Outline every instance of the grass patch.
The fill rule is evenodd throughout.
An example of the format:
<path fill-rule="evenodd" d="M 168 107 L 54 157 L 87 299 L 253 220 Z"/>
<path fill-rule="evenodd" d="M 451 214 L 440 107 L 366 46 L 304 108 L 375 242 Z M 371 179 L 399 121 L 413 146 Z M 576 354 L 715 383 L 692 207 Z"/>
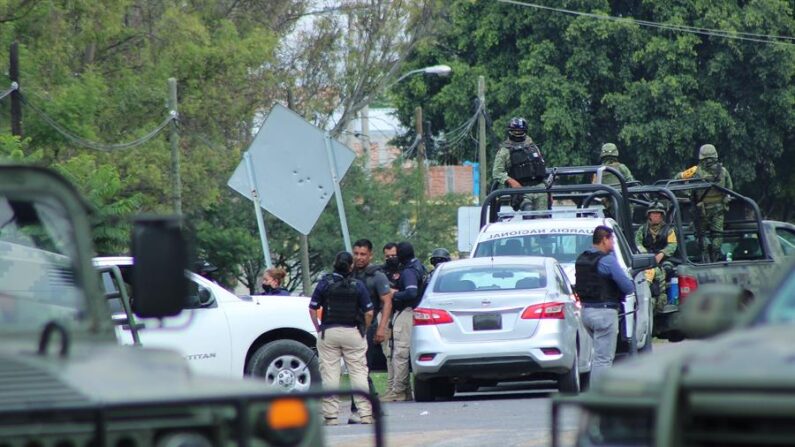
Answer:
<path fill-rule="evenodd" d="M 382 395 L 387 391 L 387 372 L 371 372 L 370 377 L 372 380 L 377 393 L 377 394 Z M 348 374 L 342 374 L 340 382 L 340 388 L 346 389 L 350 389 L 350 382 Z"/>

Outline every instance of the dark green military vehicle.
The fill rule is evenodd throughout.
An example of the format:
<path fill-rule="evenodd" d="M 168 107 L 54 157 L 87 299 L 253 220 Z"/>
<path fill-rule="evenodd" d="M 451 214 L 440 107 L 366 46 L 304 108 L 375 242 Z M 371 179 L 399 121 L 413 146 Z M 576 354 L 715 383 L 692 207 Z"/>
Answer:
<path fill-rule="evenodd" d="M 690 337 L 706 337 L 726 331 L 724 335 L 705 341 L 695 341 L 669 346 L 650 355 L 624 362 L 607 371 L 588 393 L 570 399 L 556 399 L 553 403 L 553 445 L 560 445 L 559 427 L 561 409 L 568 406 L 579 407 L 581 421 L 573 444 L 580 446 L 654 446 L 658 447 L 687 446 L 781 446 L 795 444 L 795 345 L 791 342 L 795 334 L 795 265 L 790 265 L 771 293 L 757 298 L 750 308 L 741 313 L 744 293 L 741 287 L 725 285 L 706 285 L 691 296 L 683 306 L 683 329 Z"/>
<path fill-rule="evenodd" d="M 23 446 L 61 447 L 106 446 L 123 447 L 146 446 L 323 446 L 323 437 L 317 413 L 306 399 L 323 393 L 279 395 L 267 389 L 264 382 L 253 380 L 228 380 L 191 375 L 186 361 L 174 352 L 118 346 L 104 295 L 91 260 L 93 255 L 87 208 L 71 185 L 50 171 L 31 167 L 1 166 L 0 171 L 0 447 Z M 135 224 L 132 252 L 136 259 L 134 287 L 142 292 L 132 306 L 136 314 L 146 317 L 162 317 L 180 312 L 187 293 L 184 272 L 188 260 L 177 220 L 149 219 Z M 379 420 L 375 432 L 380 435 Z"/>

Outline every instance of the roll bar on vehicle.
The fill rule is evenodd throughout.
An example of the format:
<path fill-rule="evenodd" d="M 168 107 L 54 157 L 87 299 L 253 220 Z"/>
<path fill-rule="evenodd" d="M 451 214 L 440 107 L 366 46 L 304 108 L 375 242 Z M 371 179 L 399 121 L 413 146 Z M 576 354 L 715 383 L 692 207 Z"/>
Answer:
<path fill-rule="evenodd" d="M 583 202 L 577 205 L 577 209 L 586 209 L 595 196 L 606 195 L 613 201 L 616 211 L 616 219 L 632 248 L 636 250 L 629 211 L 627 182 L 619 171 L 609 166 L 578 166 L 574 167 L 559 167 L 547 169 L 547 178 L 543 185 L 528 187 L 499 189 L 491 192 L 485 199 L 481 208 L 481 216 L 480 225 L 482 229 L 487 223 L 497 222 L 501 199 L 512 198 L 517 195 L 532 194 L 547 194 L 550 198 L 565 196 L 583 198 Z M 555 183 L 556 179 L 593 174 L 596 180 L 600 180 L 606 171 L 616 176 L 620 182 L 619 189 L 612 186 L 598 183 L 564 185 Z M 547 210 L 552 212 L 552 200 L 548 200 Z M 536 210 L 533 214 L 544 215 L 544 211 Z M 555 213 L 545 213 L 550 216 Z"/>
<path fill-rule="evenodd" d="M 629 188 L 627 197 L 630 204 L 637 203 L 648 207 L 655 199 L 649 199 L 648 195 L 664 196 L 671 204 L 674 211 L 670 213 L 673 217 L 671 224 L 675 226 L 676 232 L 679 239 L 683 239 L 683 233 L 684 227 L 681 217 L 681 209 L 679 205 L 679 198 L 675 196 L 672 191 L 665 187 L 661 186 L 643 185 L 645 186 L 635 186 Z M 680 243 L 677 248 L 682 256 L 682 261 L 685 262 L 689 259 L 686 250 L 686 244 Z M 647 195 L 642 200 L 635 196 Z"/>
<path fill-rule="evenodd" d="M 654 187 L 664 188 L 673 193 L 679 203 L 683 198 L 675 195 L 675 193 L 680 192 L 694 193 L 699 190 L 704 190 L 699 200 L 711 189 L 717 190 L 729 197 L 730 202 L 735 201 L 742 204 L 752 211 L 753 216 L 747 220 L 731 221 L 729 223 L 739 224 L 746 223 L 755 225 L 760 243 L 760 248 L 765 259 L 772 259 L 771 250 L 768 239 L 763 234 L 763 224 L 761 212 L 756 201 L 735 191 L 707 181 L 703 179 L 698 178 L 694 179 L 666 179 L 655 182 Z"/>

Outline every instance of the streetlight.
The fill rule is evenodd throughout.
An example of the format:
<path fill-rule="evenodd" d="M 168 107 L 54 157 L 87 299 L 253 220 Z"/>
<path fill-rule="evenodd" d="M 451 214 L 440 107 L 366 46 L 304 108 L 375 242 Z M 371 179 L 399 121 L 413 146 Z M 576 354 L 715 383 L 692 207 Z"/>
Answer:
<path fill-rule="evenodd" d="M 447 65 L 435 65 L 413 70 L 412 70 L 403 74 L 393 82 L 387 86 L 384 90 L 388 90 L 388 88 L 399 82 L 409 76 L 420 73 L 437 75 L 438 76 L 448 76 L 452 72 L 452 68 Z"/>
<path fill-rule="evenodd" d="M 447 65 L 434 65 L 412 70 L 403 74 L 394 81 L 383 87 L 382 91 L 387 91 L 396 84 L 408 77 L 420 73 L 441 76 L 449 76 L 453 69 Z M 365 161 L 365 172 L 369 173 L 370 169 L 370 148 L 369 125 L 369 105 L 365 105 L 360 112 L 361 120 L 361 136 Z"/>

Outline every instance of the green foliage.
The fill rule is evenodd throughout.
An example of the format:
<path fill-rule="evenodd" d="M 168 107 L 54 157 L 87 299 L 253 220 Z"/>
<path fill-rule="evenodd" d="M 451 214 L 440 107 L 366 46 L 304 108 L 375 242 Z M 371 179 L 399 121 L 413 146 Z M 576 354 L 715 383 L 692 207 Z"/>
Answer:
<path fill-rule="evenodd" d="M 407 240 L 414 244 L 418 258 L 425 263 L 431 251 L 438 246 L 454 249 L 457 208 L 465 204 L 466 198 L 452 195 L 439 200 L 429 201 L 419 200 L 419 183 L 416 171 L 396 166 L 387 169 L 375 170 L 369 178 L 356 163 L 349 171 L 341 185 L 351 242 L 365 237 L 373 242 L 375 258 L 380 261 L 381 247 L 386 243 Z M 253 293 L 258 292 L 260 275 L 265 266 L 252 203 L 230 191 L 209 210 L 195 227 L 195 237 L 201 250 L 198 255 L 219 267 L 219 281 L 230 288 L 238 281 Z M 335 201 L 331 199 L 309 236 L 310 258 L 310 277 L 315 281 L 323 271 L 329 272 L 336 253 L 345 249 Z M 273 265 L 286 268 L 288 275 L 285 287 L 293 291 L 301 288 L 300 235 L 295 230 L 266 213 L 266 225 Z"/>
<path fill-rule="evenodd" d="M 440 83 L 429 79 L 397 85 L 394 98 L 402 121 L 411 128 L 414 107 L 420 103 L 434 130 L 451 130 L 472 115 L 478 75 L 485 75 L 493 157 L 497 142 L 504 138 L 504 126 L 512 116 L 523 116 L 529 121 L 531 137 L 538 142 L 551 165 L 597 163 L 600 144 L 610 141 L 618 143 L 623 159 L 640 179 L 647 182 L 669 177 L 694 163 L 697 148 L 708 141 L 716 145 L 739 190 L 759 200 L 764 210 L 787 217 L 786 197 L 790 197 L 794 173 L 788 168 L 793 160 L 795 97 L 795 45 L 758 43 L 654 29 L 627 22 L 597 20 L 495 2 L 457 0 L 449 3 L 445 22 L 438 26 L 435 40 L 419 46 L 408 61 L 408 69 L 443 63 L 455 68 L 451 80 Z M 705 0 L 638 2 L 609 2 L 605 0 L 573 0 L 562 3 L 543 3 L 598 14 L 738 32 L 791 36 L 795 33 L 792 1 L 764 0 L 745 2 L 717 2 Z M 454 159 L 477 159 L 476 144 L 468 139 L 443 154 Z"/>

